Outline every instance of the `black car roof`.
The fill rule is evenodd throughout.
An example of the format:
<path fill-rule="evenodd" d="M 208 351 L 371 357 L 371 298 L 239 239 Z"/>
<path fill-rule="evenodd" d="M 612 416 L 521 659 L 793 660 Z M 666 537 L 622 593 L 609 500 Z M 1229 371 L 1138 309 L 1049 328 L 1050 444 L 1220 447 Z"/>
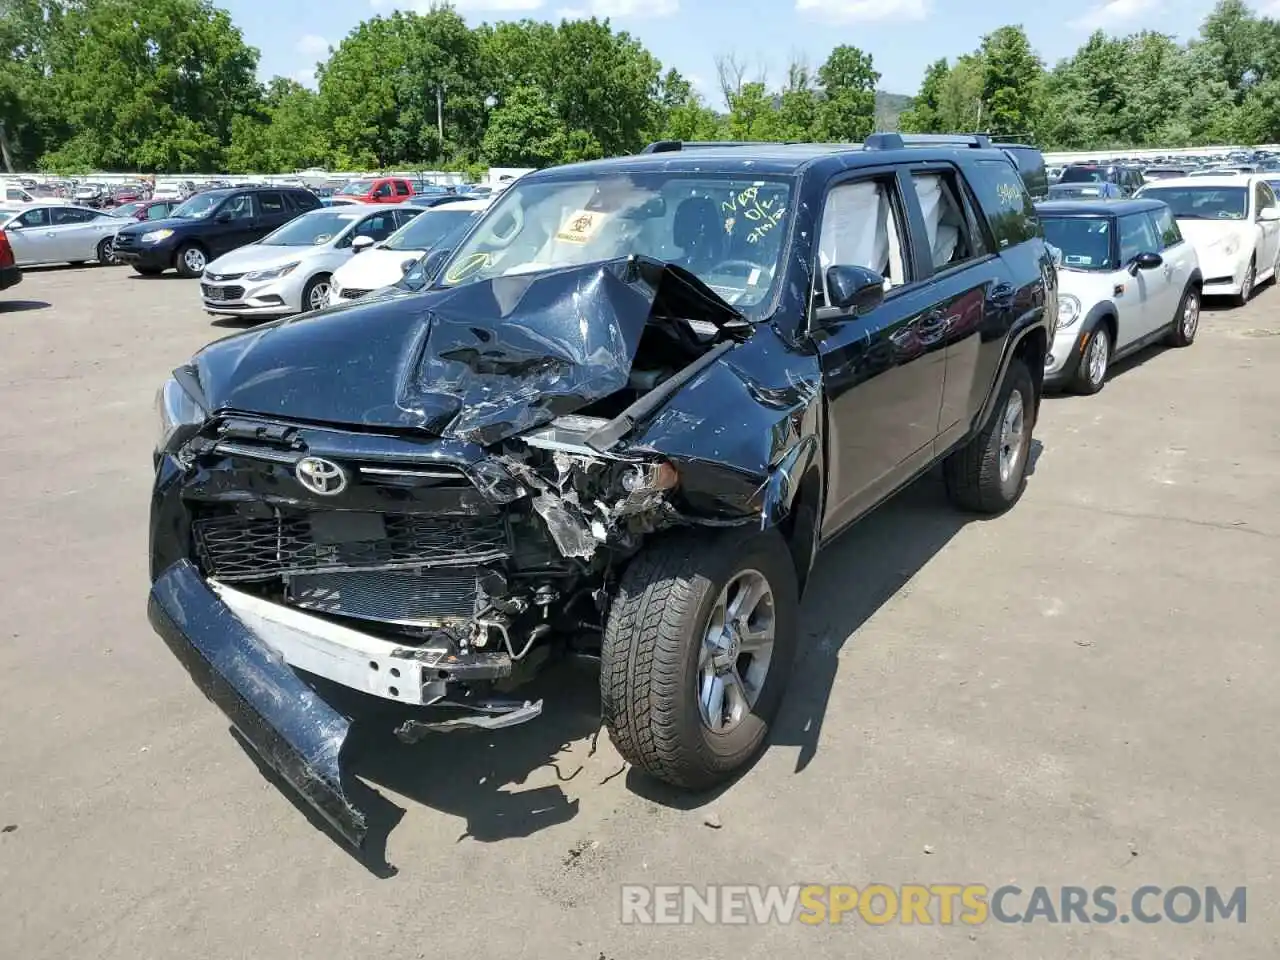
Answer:
<path fill-rule="evenodd" d="M 1049 216 L 1118 216 L 1154 210 L 1166 206 L 1161 200 L 1146 198 L 1136 199 L 1090 200 L 1067 200 L 1047 201 L 1035 204 L 1039 214 Z"/>

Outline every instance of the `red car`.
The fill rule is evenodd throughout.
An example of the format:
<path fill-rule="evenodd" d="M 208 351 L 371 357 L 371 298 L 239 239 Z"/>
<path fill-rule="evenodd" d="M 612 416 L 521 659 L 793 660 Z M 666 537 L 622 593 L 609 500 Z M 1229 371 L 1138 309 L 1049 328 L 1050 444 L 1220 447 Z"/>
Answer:
<path fill-rule="evenodd" d="M 19 283 L 22 278 L 21 270 L 16 266 L 15 257 L 8 239 L 4 232 L 0 230 L 0 290 L 6 289 Z"/>
<path fill-rule="evenodd" d="M 180 200 L 144 200 L 125 203 L 109 211 L 112 216 L 141 221 L 164 219 L 170 216 L 173 209 L 180 205 Z"/>
<path fill-rule="evenodd" d="M 366 203 L 401 203 L 414 196 L 414 188 L 409 180 L 396 177 L 384 177 L 358 180 L 350 182 L 336 192 L 335 196 L 355 200 Z"/>

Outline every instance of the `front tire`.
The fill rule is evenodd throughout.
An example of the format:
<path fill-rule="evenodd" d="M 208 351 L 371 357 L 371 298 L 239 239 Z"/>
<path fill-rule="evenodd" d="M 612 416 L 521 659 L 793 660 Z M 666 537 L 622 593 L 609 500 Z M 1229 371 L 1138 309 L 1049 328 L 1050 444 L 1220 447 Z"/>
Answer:
<path fill-rule="evenodd" d="M 197 244 L 188 243 L 178 249 L 175 259 L 175 265 L 178 273 L 185 278 L 196 278 L 202 275 L 208 263 L 208 257 L 204 249 Z"/>
<path fill-rule="evenodd" d="M 164 269 L 160 268 L 152 267 L 135 266 L 134 269 L 137 274 L 146 277 L 156 277 L 162 275 Z"/>
<path fill-rule="evenodd" d="M 633 559 L 623 575 L 606 623 L 601 653 L 602 714 L 613 743 L 625 759 L 652 777 L 682 788 L 702 790 L 728 780 L 759 752 L 781 703 L 795 651 L 798 617 L 798 586 L 789 548 L 777 530 L 762 534 L 734 531 L 717 536 L 681 533 L 654 540 Z"/>
<path fill-rule="evenodd" d="M 1200 291 L 1194 287 L 1189 287 L 1185 293 L 1179 305 L 1178 313 L 1174 321 L 1174 327 L 1166 341 L 1171 347 L 1185 347 L 1193 344 L 1197 332 L 1200 315 L 1201 302 Z"/>
<path fill-rule="evenodd" d="M 100 265 L 115 265 L 119 262 L 114 255 L 114 242 L 112 237 L 105 237 L 99 243 L 96 250 L 96 259 Z"/>
<path fill-rule="evenodd" d="M 1256 257 L 1251 257 L 1246 273 L 1241 286 L 1241 291 L 1235 298 L 1235 306 L 1244 306 L 1249 302 L 1256 284 Z"/>
<path fill-rule="evenodd" d="M 987 423 L 966 445 L 949 456 L 944 463 L 944 477 L 949 498 L 958 507 L 979 513 L 996 514 L 1011 508 L 1021 496 L 1025 488 L 1026 469 L 1031 445 L 1035 405 L 1034 389 L 1030 373 L 1022 361 L 1016 358 L 1011 361 L 995 405 Z"/>
<path fill-rule="evenodd" d="M 1107 376 L 1112 349 L 1110 334 L 1106 326 L 1099 324 L 1091 333 L 1082 351 L 1076 374 L 1073 379 L 1072 387 L 1075 392 L 1086 395 L 1096 394 L 1103 388 Z"/>
<path fill-rule="evenodd" d="M 322 309 L 328 305 L 328 300 L 331 283 L 330 275 L 322 274 L 310 279 L 303 289 L 301 306 L 304 313 Z"/>

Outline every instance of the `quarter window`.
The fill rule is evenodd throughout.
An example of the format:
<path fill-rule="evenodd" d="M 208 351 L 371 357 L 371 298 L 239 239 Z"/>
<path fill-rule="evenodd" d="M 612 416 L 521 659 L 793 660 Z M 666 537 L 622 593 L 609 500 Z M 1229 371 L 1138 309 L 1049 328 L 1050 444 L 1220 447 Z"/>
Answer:
<path fill-rule="evenodd" d="M 397 196 L 407 196 L 412 195 L 408 185 L 405 181 L 395 181 L 395 192 Z"/>
<path fill-rule="evenodd" d="M 1033 202 L 1017 171 L 1008 160 L 980 160 L 973 164 L 974 176 L 971 183 L 984 209 L 998 249 L 1002 250 L 1026 241 L 1041 234 Z"/>

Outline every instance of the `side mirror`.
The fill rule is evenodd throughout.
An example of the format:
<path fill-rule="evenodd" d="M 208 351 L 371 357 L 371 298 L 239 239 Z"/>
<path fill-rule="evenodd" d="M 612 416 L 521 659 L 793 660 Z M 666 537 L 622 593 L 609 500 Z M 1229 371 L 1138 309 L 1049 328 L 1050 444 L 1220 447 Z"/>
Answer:
<path fill-rule="evenodd" d="M 353 253 L 359 253 L 370 248 L 375 244 L 375 240 L 371 237 L 366 235 L 359 235 L 353 239 L 352 244 Z"/>
<path fill-rule="evenodd" d="M 851 312 L 856 317 L 874 309 L 882 303 L 884 296 L 884 277 L 877 272 L 861 266 L 851 265 L 835 265 L 827 268 L 826 277 L 829 299 L 828 306 Z"/>
<path fill-rule="evenodd" d="M 416 265 L 418 261 L 414 259 L 407 259 L 401 263 L 401 268 L 402 274 L 407 274 Z"/>
<path fill-rule="evenodd" d="M 1154 269 L 1162 265 L 1163 259 L 1161 255 L 1153 252 L 1143 252 L 1135 256 L 1129 263 L 1129 272 L 1136 277 L 1139 271 Z"/>
<path fill-rule="evenodd" d="M 1258 217 L 1259 221 L 1270 222 L 1280 220 L 1280 207 L 1265 207 L 1259 211 Z"/>
<path fill-rule="evenodd" d="M 232 212 L 230 210 L 222 209 L 215 215 L 214 222 L 219 223 L 225 223 L 230 222 L 233 218 Z"/>

